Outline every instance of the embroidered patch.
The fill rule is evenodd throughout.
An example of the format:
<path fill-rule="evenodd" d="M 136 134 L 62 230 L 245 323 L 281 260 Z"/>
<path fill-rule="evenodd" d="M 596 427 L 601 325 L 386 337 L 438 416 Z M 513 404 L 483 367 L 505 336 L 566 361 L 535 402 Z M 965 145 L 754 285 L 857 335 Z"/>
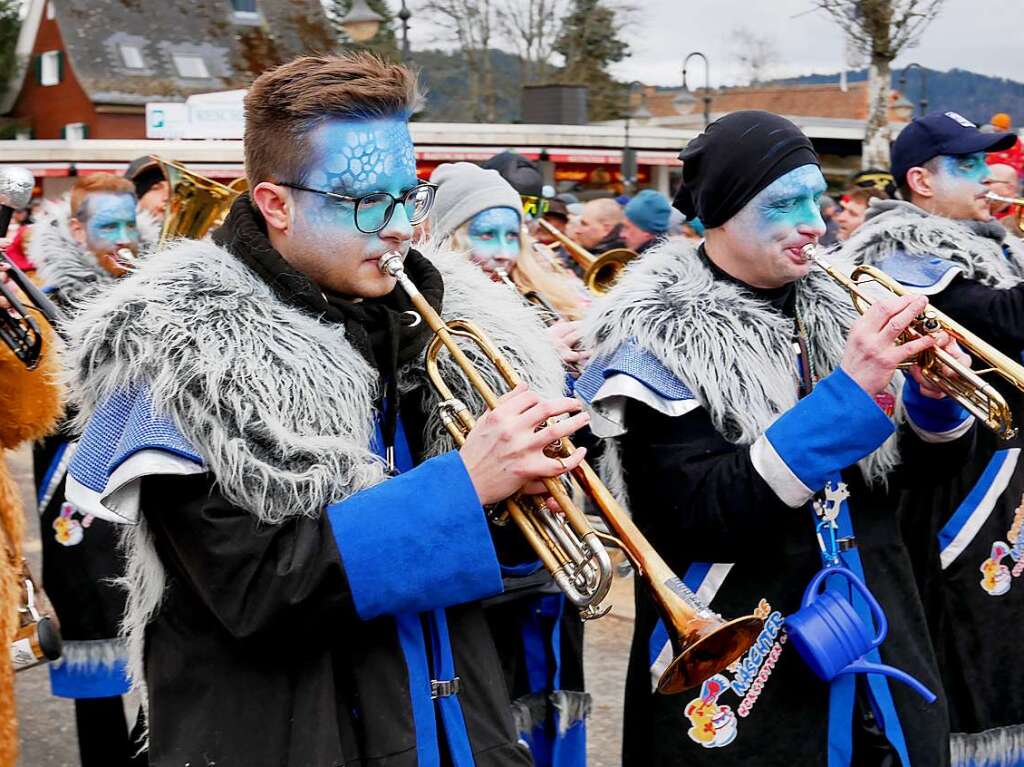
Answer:
<path fill-rule="evenodd" d="M 55 534 L 56 541 L 62 545 L 68 547 L 78 545 L 84 538 L 84 531 L 92 524 L 94 517 L 90 514 L 83 515 L 74 505 L 68 502 L 64 502 L 61 507 L 60 513 L 52 524 Z M 76 515 L 81 516 L 82 520 L 76 519 Z"/>
<path fill-rule="evenodd" d="M 717 704 L 718 697 L 729 688 L 729 680 L 720 673 L 703 682 L 700 697 L 693 700 L 686 706 L 684 712 L 691 724 L 687 735 L 705 748 L 719 748 L 727 745 L 736 739 L 737 731 L 737 723 L 735 714 L 729 706 Z"/>
<path fill-rule="evenodd" d="M 993 596 L 1001 596 L 1010 590 L 1012 579 L 1010 569 L 1000 562 L 1010 551 L 1009 546 L 1001 541 L 997 541 L 992 545 L 991 556 L 982 563 L 980 570 L 983 575 L 980 585 L 987 593 Z"/>
<path fill-rule="evenodd" d="M 1008 592 L 1012 585 L 1012 579 L 1020 576 L 1024 571 L 1024 538 L 1021 534 L 1024 523 L 1024 495 L 1016 509 L 1012 523 L 1006 537 L 1010 544 L 1000 540 L 993 542 L 990 557 L 983 561 L 979 569 L 983 575 L 979 585 L 990 595 L 1000 596 Z M 1013 562 L 1012 570 L 1001 562 L 1008 554 Z"/>
<path fill-rule="evenodd" d="M 786 635 L 783 629 L 784 618 L 779 611 L 773 611 L 767 600 L 762 600 L 753 614 L 764 619 L 765 625 L 757 639 L 745 656 L 728 668 L 731 678 L 724 673 L 716 675 L 704 683 L 699 697 L 690 701 L 683 710 L 691 724 L 687 736 L 705 748 L 721 748 L 734 741 L 738 733 L 738 718 L 748 717 L 775 667 L 786 641 Z M 735 712 L 730 705 L 718 702 L 721 696 L 730 692 L 741 698 Z"/>

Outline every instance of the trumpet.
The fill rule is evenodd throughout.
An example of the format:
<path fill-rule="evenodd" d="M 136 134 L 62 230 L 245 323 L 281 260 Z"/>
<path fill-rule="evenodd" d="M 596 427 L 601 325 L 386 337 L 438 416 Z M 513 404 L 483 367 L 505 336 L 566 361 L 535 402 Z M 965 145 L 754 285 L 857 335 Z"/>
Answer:
<path fill-rule="evenodd" d="M 1024 197 L 1010 197 L 999 195 L 993 192 L 989 192 L 985 195 L 985 199 L 994 202 L 1002 202 L 1013 206 L 1014 212 L 1011 214 L 1019 231 L 1024 235 Z"/>
<path fill-rule="evenodd" d="M 543 218 L 539 218 L 536 223 L 558 241 L 584 271 L 583 282 L 590 291 L 599 295 L 607 293 L 619 278 L 626 265 L 639 255 L 634 251 L 626 248 L 612 249 L 598 256 L 592 254 Z"/>
<path fill-rule="evenodd" d="M 545 314 L 544 316 L 545 324 L 551 324 L 558 321 L 563 318 L 559 311 L 554 307 L 555 306 L 536 290 L 529 290 L 523 291 L 511 278 L 508 272 L 503 269 L 496 269 L 496 273 L 500 281 L 507 286 L 518 293 L 530 303 L 540 308 Z"/>
<path fill-rule="evenodd" d="M 1024 391 L 1024 367 L 1014 361 L 943 313 L 930 306 L 910 324 L 899 339 L 901 343 L 917 338 L 944 332 L 951 336 L 967 351 L 987 367 L 976 371 L 964 365 L 946 351 L 936 348 L 927 350 L 905 365 L 918 365 L 924 378 L 955 400 L 1004 440 L 1012 439 L 1017 433 L 1010 408 L 1004 397 L 982 375 L 994 372 L 1019 390 Z M 873 283 L 881 289 L 897 296 L 907 295 L 908 291 L 899 283 L 877 268 L 870 266 L 858 266 L 849 277 L 814 253 L 814 245 L 804 246 L 803 254 L 847 290 L 856 309 L 863 314 L 873 301 L 865 292 L 864 287 Z"/>
<path fill-rule="evenodd" d="M 674 659 L 659 680 L 659 692 L 675 693 L 696 685 L 730 665 L 752 645 L 763 627 L 763 620 L 753 615 L 726 621 L 705 606 L 657 554 L 588 464 L 583 463 L 573 470 L 567 482 L 589 494 L 614 537 L 594 530 L 571 499 L 561 478 L 544 480 L 548 496 L 558 502 L 562 515 L 549 512 L 545 497 L 516 494 L 504 502 L 505 511 L 521 530 L 561 590 L 580 609 L 583 619 L 602 617 L 608 610 L 600 607 L 611 585 L 612 567 L 602 539 L 621 548 L 631 560 L 638 575 L 644 579 L 661 613 L 673 645 Z M 467 406 L 456 398 L 440 374 L 438 359 L 443 347 L 490 409 L 495 407 L 498 396 L 457 343 L 456 338 L 475 344 L 494 366 L 509 389 L 519 384 L 519 377 L 481 330 L 464 318 L 445 322 L 432 308 L 406 274 L 400 253 L 391 251 L 382 256 L 378 265 L 383 273 L 395 278 L 434 335 L 426 350 L 426 371 L 431 383 L 442 399 L 440 409 L 444 424 L 457 445 L 461 446 L 476 423 Z M 570 440 L 563 439 L 548 448 L 549 456 L 565 458 L 575 450 Z"/>

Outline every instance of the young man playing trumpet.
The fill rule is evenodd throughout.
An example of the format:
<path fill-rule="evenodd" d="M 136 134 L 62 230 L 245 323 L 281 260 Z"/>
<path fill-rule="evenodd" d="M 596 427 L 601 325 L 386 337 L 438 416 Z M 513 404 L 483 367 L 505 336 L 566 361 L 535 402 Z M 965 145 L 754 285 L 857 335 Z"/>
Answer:
<path fill-rule="evenodd" d="M 1018 461 L 1023 438 L 1003 439 L 979 429 L 971 456 L 951 476 L 936 475 L 931 493 L 910 496 L 903 509 L 903 522 L 949 701 L 955 763 L 978 765 L 999 764 L 1024 752 L 1024 655 L 1014 632 L 1004 630 L 1024 612 L 1024 538 L 1020 534 L 1024 508 L 1024 462 Z M 984 154 L 1014 145 L 1015 134 L 984 133 L 956 113 L 936 113 L 916 120 L 903 129 L 892 148 L 892 167 L 902 200 L 873 201 L 864 224 L 835 256 L 851 266 L 865 264 L 880 268 L 913 292 L 925 294 L 936 308 L 1018 364 L 1024 351 L 1024 245 L 993 218 L 986 197 L 990 172 Z M 1010 405 L 1018 429 L 1024 421 L 1024 394 L 998 376 L 986 376 Z"/>
<path fill-rule="evenodd" d="M 591 429 L 609 439 L 604 468 L 609 486 L 621 488 L 642 531 L 699 598 L 727 617 L 757 611 L 766 621 L 761 638 L 733 668 L 680 695 L 659 695 L 651 685 L 673 654 L 663 623 L 645 593 L 637 593 L 637 618 L 627 684 L 623 764 L 633 767 L 688 765 L 943 765 L 949 760 L 944 700 L 926 706 L 910 688 L 881 676 L 844 674 L 825 684 L 811 673 L 782 621 L 800 609 L 804 589 L 823 564 L 843 566 L 867 584 L 889 619 L 888 639 L 866 657 L 903 669 L 937 692 L 942 692 L 908 558 L 894 517 L 897 496 L 922 468 L 909 458 L 918 438 L 907 429 L 898 445 L 893 408 L 901 392 L 911 426 L 932 439 L 952 439 L 971 427 L 964 410 L 923 382 L 915 368 L 905 382 L 896 367 L 934 344 L 932 337 L 894 343 L 926 304 L 924 297 L 882 300 L 859 318 L 845 293 L 809 261 L 805 251 L 826 231 L 817 205 L 826 185 L 810 142 L 793 123 L 767 112 L 741 111 L 718 120 L 682 151 L 683 181 L 675 205 L 707 226 L 703 244 L 673 238 L 645 253 L 586 321 L 596 358 L 575 387 L 595 411 Z M 865 600 L 853 593 L 850 581 L 833 576 L 825 589 L 849 599 L 872 633 Z"/>
<path fill-rule="evenodd" d="M 135 523 L 127 536 L 129 603 L 126 621 L 136 676 L 149 692 L 150 764 L 396 765 L 527 765 L 531 757 L 516 740 L 501 670 L 478 602 L 501 591 L 499 566 L 484 507 L 578 464 L 582 449 L 563 461 L 545 456 L 544 447 L 587 422 L 585 414 L 550 423 L 579 406 L 561 397 L 562 367 L 532 310 L 457 253 L 421 254 L 409 247 L 412 229 L 429 212 L 434 188 L 418 180 L 407 122 L 418 98 L 413 74 L 367 54 L 301 58 L 258 77 L 246 97 L 246 169 L 252 192 L 239 197 L 213 243 L 185 242 L 159 253 L 75 324 L 75 367 L 89 424 L 72 468 L 76 493 L 91 510 Z M 406 272 L 441 315 L 475 319 L 532 387 L 513 390 L 479 421 L 460 450 L 452 450 L 423 369 L 423 351 L 432 334 L 381 267 L 382 255 L 401 252 Z M 478 398 L 455 376 L 451 386 L 478 413 Z"/>

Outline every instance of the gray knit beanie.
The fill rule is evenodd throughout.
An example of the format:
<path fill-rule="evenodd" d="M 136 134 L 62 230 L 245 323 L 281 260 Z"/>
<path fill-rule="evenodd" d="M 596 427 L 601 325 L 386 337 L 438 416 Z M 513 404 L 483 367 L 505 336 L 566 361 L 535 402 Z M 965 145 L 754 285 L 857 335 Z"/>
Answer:
<path fill-rule="evenodd" d="M 496 207 L 508 207 L 514 209 L 522 220 L 522 202 L 520 196 L 506 180 L 495 170 L 487 170 L 467 161 L 439 165 L 431 174 L 430 181 L 438 185 L 434 203 L 430 213 L 432 235 L 438 238 L 447 238 L 459 227 L 484 210 Z"/>

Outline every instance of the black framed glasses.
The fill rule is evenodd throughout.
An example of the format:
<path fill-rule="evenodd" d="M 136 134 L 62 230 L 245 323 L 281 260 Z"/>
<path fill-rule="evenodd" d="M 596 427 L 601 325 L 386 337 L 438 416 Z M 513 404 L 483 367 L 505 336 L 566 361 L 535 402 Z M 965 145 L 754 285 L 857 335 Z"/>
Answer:
<path fill-rule="evenodd" d="M 372 234 L 380 231 L 386 227 L 391 219 L 397 204 L 402 202 L 411 225 L 420 224 L 427 216 L 433 204 L 437 185 L 427 182 L 422 182 L 405 191 L 397 198 L 386 192 L 374 192 L 357 197 L 316 189 L 293 183 L 279 182 L 281 186 L 322 195 L 338 201 L 353 204 L 355 225 L 363 233 Z"/>

